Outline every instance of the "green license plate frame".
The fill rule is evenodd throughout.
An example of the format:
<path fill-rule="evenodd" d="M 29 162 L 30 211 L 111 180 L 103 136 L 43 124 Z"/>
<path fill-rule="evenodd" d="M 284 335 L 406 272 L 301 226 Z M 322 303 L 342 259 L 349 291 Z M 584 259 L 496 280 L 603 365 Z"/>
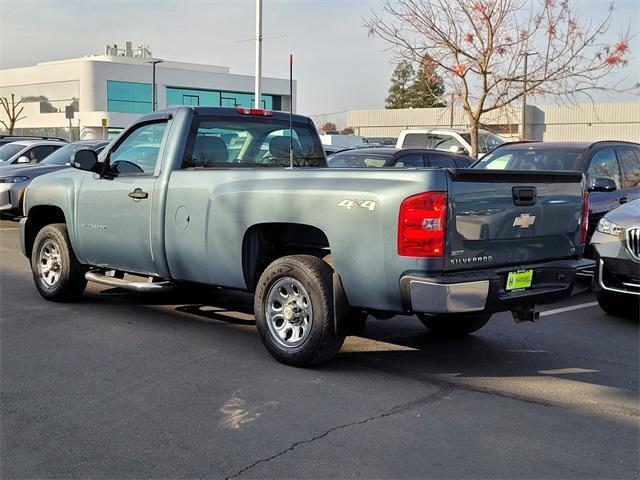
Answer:
<path fill-rule="evenodd" d="M 530 270 L 519 270 L 508 272 L 505 290 L 511 292 L 526 290 L 532 286 L 533 274 L 533 270 L 529 269 Z"/>

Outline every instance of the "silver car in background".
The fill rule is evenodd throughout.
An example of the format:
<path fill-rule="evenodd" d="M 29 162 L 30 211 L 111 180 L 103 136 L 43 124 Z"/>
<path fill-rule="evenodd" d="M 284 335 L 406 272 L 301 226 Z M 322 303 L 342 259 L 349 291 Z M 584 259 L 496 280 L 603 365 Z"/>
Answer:
<path fill-rule="evenodd" d="M 608 314 L 621 317 L 638 318 L 640 314 L 640 200 L 634 200 L 610 212 L 599 221 L 591 240 L 591 244 L 597 264 L 597 270 L 594 279 L 594 286 L 600 306 Z"/>
<path fill-rule="evenodd" d="M 22 215 L 22 203 L 25 189 L 30 183 L 35 178 L 70 166 L 71 157 L 78 148 L 89 148 L 99 153 L 109 142 L 105 140 L 86 140 L 67 144 L 51 153 L 39 163 L 16 163 L 0 168 L 0 213 L 12 215 Z"/>

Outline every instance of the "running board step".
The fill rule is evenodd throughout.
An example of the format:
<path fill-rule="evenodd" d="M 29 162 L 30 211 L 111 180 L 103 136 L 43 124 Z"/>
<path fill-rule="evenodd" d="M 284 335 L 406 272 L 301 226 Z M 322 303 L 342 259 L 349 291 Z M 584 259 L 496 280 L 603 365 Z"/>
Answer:
<path fill-rule="evenodd" d="M 169 290 L 175 287 L 175 283 L 171 281 L 153 281 L 156 277 L 148 277 L 147 281 L 131 281 L 111 275 L 98 271 L 90 271 L 85 274 L 85 280 L 92 282 L 139 292 L 156 292 Z"/>

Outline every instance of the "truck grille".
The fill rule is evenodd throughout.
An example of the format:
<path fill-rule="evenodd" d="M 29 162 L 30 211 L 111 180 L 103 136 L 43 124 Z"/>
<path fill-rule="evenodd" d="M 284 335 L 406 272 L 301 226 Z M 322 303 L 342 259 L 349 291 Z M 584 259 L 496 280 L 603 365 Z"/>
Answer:
<path fill-rule="evenodd" d="M 627 247 L 630 253 L 636 260 L 640 260 L 640 227 L 636 227 L 627 229 Z"/>

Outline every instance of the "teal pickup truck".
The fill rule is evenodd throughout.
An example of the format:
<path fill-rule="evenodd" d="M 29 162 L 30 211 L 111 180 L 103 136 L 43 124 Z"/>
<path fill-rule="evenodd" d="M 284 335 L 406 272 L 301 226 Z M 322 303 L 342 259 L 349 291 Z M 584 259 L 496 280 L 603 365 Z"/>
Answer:
<path fill-rule="evenodd" d="M 256 324 L 265 346 L 275 358 L 287 364 L 305 366 L 328 360 L 338 352 L 346 336 L 365 321 L 367 313 L 384 319 L 398 313 L 415 314 L 436 334 L 464 334 L 480 329 L 494 312 L 511 310 L 516 321 L 536 319 L 535 304 L 555 301 L 570 295 L 577 270 L 591 262 L 581 259 L 586 233 L 586 193 L 580 172 L 503 172 L 462 169 L 329 169 L 315 125 L 306 117 L 256 109 L 181 107 L 148 114 L 129 127 L 98 156 L 92 150 L 78 150 L 70 161 L 74 167 L 35 179 L 27 190 L 20 232 L 23 252 L 30 259 L 36 288 L 45 299 L 68 302 L 81 295 L 88 281 L 140 291 L 162 291 L 184 281 L 254 291 Z"/>

